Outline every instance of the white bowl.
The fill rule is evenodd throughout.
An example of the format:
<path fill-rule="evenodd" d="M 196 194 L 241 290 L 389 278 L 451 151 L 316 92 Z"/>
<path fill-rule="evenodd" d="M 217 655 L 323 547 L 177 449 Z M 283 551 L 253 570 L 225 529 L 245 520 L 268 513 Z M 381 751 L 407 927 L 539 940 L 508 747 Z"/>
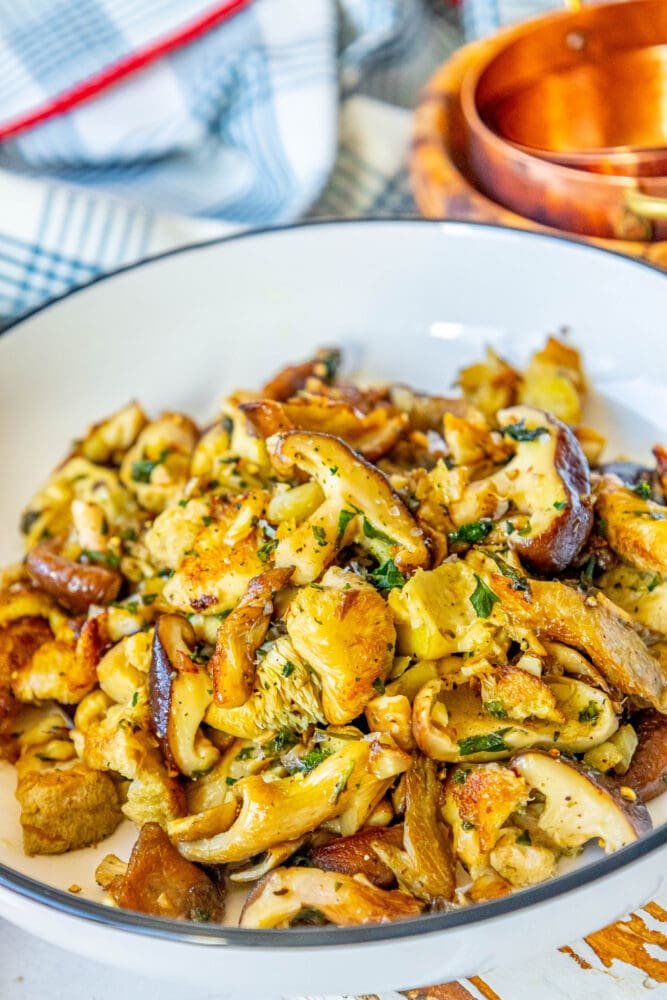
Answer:
<path fill-rule="evenodd" d="M 487 226 L 436 222 L 334 222 L 247 235 L 170 254 L 122 272 L 68 296 L 11 328 L 0 339 L 0 525 L 0 564 L 20 555 L 17 521 L 21 508 L 73 439 L 93 420 L 136 396 L 151 410 L 180 407 L 204 419 L 212 414 L 220 395 L 237 386 L 254 386 L 288 360 L 299 360 L 316 345 L 342 344 L 350 367 L 378 378 L 398 379 L 435 392 L 447 392 L 459 366 L 479 357 L 487 342 L 518 362 L 559 327 L 567 326 L 582 349 L 595 386 L 590 405 L 590 420 L 609 434 L 609 455 L 625 453 L 642 459 L 660 438 L 667 396 L 667 356 L 663 344 L 667 288 L 664 274 L 638 262 L 573 242 Z M 92 871 L 108 849 L 126 856 L 134 834 L 128 823 L 99 848 L 53 858 L 23 857 L 11 767 L 0 768 L 0 913 L 20 926 L 72 951 L 117 965 L 231 993 L 352 993 L 421 985 L 467 976 L 564 942 L 602 926 L 659 892 L 666 875 L 667 843 L 666 807 L 658 799 L 652 807 L 656 829 L 650 836 L 607 858 L 590 849 L 562 877 L 503 899 L 456 912 L 428 915 L 410 922 L 369 927 L 256 931 L 172 923 L 100 905 Z M 83 888 L 77 896 L 66 891 L 74 882 Z"/>

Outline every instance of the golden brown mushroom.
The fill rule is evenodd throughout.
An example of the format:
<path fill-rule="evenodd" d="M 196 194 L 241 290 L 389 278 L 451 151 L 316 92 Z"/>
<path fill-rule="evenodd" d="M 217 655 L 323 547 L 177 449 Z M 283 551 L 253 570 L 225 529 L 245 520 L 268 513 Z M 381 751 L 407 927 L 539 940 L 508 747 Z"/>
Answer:
<path fill-rule="evenodd" d="M 292 567 L 281 569 L 270 569 L 252 579 L 244 596 L 228 617 L 221 623 L 217 633 L 215 650 L 209 664 L 213 681 L 213 696 L 215 704 L 225 708 L 233 708 L 244 704 L 252 694 L 255 677 L 255 658 L 257 649 L 265 639 L 273 611 L 273 598 L 287 583 L 292 573 Z"/>
<path fill-rule="evenodd" d="M 399 890 L 388 891 L 376 887 L 361 876 L 352 877 L 334 872 L 325 872 L 311 868 L 279 868 L 261 880 L 245 904 L 240 921 L 241 927 L 264 928 L 285 925 L 296 919 L 303 909 L 316 909 L 328 920 L 342 926 L 387 922 L 416 916 L 422 911 L 422 904 L 413 897 Z"/>

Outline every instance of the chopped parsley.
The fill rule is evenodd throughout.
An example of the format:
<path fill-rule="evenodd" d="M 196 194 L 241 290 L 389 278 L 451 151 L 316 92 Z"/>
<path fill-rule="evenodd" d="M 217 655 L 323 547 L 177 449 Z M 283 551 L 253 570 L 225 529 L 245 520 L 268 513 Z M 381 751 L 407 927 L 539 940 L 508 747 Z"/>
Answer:
<path fill-rule="evenodd" d="M 143 595 L 142 596 L 142 603 L 147 606 L 152 605 L 155 601 L 157 599 L 158 595 L 154 593 L 148 593 Z"/>
<path fill-rule="evenodd" d="M 513 581 L 513 589 L 528 592 L 530 590 L 527 578 L 523 576 L 512 566 L 495 553 L 484 549 L 485 554 L 494 560 L 502 575 Z"/>
<path fill-rule="evenodd" d="M 570 506 L 569 505 L 568 502 L 564 500 L 560 501 L 555 501 L 553 504 L 554 510 L 561 511 Z"/>
<path fill-rule="evenodd" d="M 589 701 L 587 705 L 579 713 L 579 721 L 583 723 L 587 723 L 594 725 L 598 720 L 600 712 L 599 706 L 593 701 Z"/>
<path fill-rule="evenodd" d="M 207 515 L 206 515 L 202 517 L 202 522 L 206 528 L 207 527 L 210 526 L 214 521 L 214 517 Z"/>
<path fill-rule="evenodd" d="M 138 691 L 135 691 L 132 698 L 131 703 L 131 707 L 136 707 L 138 701 L 139 693 Z"/>
<path fill-rule="evenodd" d="M 507 718 L 507 712 L 503 703 L 501 700 L 493 700 L 483 703 L 483 708 L 495 718 Z"/>
<path fill-rule="evenodd" d="M 380 695 L 384 694 L 386 689 L 384 683 L 380 677 L 378 677 L 373 681 L 372 686 Z"/>
<path fill-rule="evenodd" d="M 239 780 L 230 776 L 226 776 L 225 781 L 226 785 L 231 786 L 233 785 Z"/>
<path fill-rule="evenodd" d="M 634 492 L 642 499 L 650 499 L 652 495 L 651 485 L 646 480 L 642 480 L 633 487 Z"/>
<path fill-rule="evenodd" d="M 474 574 L 476 581 L 476 587 L 469 599 L 478 617 L 483 618 L 488 618 L 492 612 L 494 605 L 499 601 L 498 597 L 481 578 L 478 574 Z"/>
<path fill-rule="evenodd" d="M 461 784 L 465 783 L 469 771 L 459 768 L 454 772 L 452 780 L 456 784 Z"/>
<path fill-rule="evenodd" d="M 468 831 L 475 829 L 475 824 L 470 821 L 466 820 L 465 819 L 462 823 L 462 829 L 467 832 Z"/>
<path fill-rule="evenodd" d="M 460 542 L 473 544 L 484 540 L 493 529 L 493 520 L 485 518 L 475 522 L 471 522 L 461 525 L 456 531 L 448 533 L 448 540 L 451 544 Z"/>
<path fill-rule="evenodd" d="M 325 546 L 327 543 L 327 538 L 325 530 L 321 525 L 312 525 L 311 528 L 312 533 L 319 546 Z"/>
<path fill-rule="evenodd" d="M 81 553 L 81 557 L 84 561 L 94 563 L 101 563 L 113 569 L 118 568 L 120 560 L 116 554 L 112 553 L 104 553 L 88 550 L 83 550 Z"/>
<path fill-rule="evenodd" d="M 274 537 L 273 539 L 269 539 L 263 543 L 257 551 L 257 556 L 262 562 L 266 562 L 276 549 L 278 542 Z"/>
<path fill-rule="evenodd" d="M 157 466 L 164 463 L 171 450 L 167 448 L 161 451 L 159 458 L 157 460 L 141 459 L 132 463 L 131 470 L 131 479 L 135 482 L 148 484 L 151 480 L 152 473 Z"/>
<path fill-rule="evenodd" d="M 290 676 L 295 670 L 295 666 L 293 662 L 287 659 L 284 664 L 282 671 L 282 676 L 286 678 Z"/>
<path fill-rule="evenodd" d="M 338 544 L 342 539 L 346 529 L 350 521 L 355 517 L 357 512 L 344 509 L 340 511 L 338 522 L 338 527 L 336 541 Z"/>
<path fill-rule="evenodd" d="M 310 774 L 316 767 L 333 754 L 333 750 L 327 747 L 322 746 L 318 746 L 307 752 L 303 757 L 299 758 L 294 754 L 288 762 L 287 758 L 284 762 L 289 774 L 301 773 Z"/>
<path fill-rule="evenodd" d="M 517 442 L 530 442 L 535 440 L 543 434 L 548 433 L 547 427 L 539 426 L 535 428 L 527 428 L 525 424 L 525 420 L 522 419 L 516 423 L 508 425 L 503 429 L 503 433 Z"/>
<path fill-rule="evenodd" d="M 235 759 L 240 761 L 244 761 L 252 759 L 255 757 L 255 746 L 251 745 L 242 748 L 236 755 Z"/>
<path fill-rule="evenodd" d="M 403 587 L 406 582 L 406 578 L 398 568 L 393 560 L 389 559 L 369 574 L 369 578 L 374 585 L 379 589 L 389 590 Z"/>
<path fill-rule="evenodd" d="M 364 536 L 370 539 L 376 539 L 384 542 L 390 545 L 395 545 L 397 544 L 396 540 L 392 538 L 385 533 L 373 526 L 365 516 L 363 519 L 363 532 Z"/>
<path fill-rule="evenodd" d="M 520 835 L 516 839 L 516 844 L 531 846 L 531 838 L 528 830 L 523 830 Z"/>
<path fill-rule="evenodd" d="M 523 537 L 525 537 L 531 534 L 532 527 L 529 521 L 525 526 L 518 531 L 518 534 Z"/>
<path fill-rule="evenodd" d="M 650 593 L 659 585 L 661 581 L 659 576 L 655 576 L 649 583 L 647 588 Z"/>
<path fill-rule="evenodd" d="M 282 729 L 270 740 L 262 744 L 262 749 L 265 754 L 270 756 L 278 754 L 285 750 L 290 749 L 298 740 L 296 734 L 287 729 Z"/>
<path fill-rule="evenodd" d="M 508 727 L 491 733 L 474 735 L 458 741 L 459 753 L 463 756 L 479 753 L 490 753 L 503 752 L 510 749 L 505 741 L 504 736 L 511 731 L 512 727 Z"/>

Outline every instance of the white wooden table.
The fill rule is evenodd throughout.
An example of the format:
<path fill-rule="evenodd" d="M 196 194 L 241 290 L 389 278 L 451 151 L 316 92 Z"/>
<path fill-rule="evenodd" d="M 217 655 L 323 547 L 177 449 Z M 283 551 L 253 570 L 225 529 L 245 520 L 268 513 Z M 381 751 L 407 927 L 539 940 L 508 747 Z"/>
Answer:
<path fill-rule="evenodd" d="M 379 998 L 366 996 L 362 1000 L 641 1000 L 667 999 L 667 898 L 663 898 L 626 919 L 564 949 L 515 963 L 473 979 L 410 991 L 405 994 L 385 993 Z M 141 977 L 73 956 L 36 939 L 0 920 L 0 1000 L 144 1000 L 152 996 L 164 1000 L 221 1000 L 224 995 L 212 985 L 210 992 L 190 993 L 180 985 Z M 265 999 L 279 1000 L 279 994 Z"/>

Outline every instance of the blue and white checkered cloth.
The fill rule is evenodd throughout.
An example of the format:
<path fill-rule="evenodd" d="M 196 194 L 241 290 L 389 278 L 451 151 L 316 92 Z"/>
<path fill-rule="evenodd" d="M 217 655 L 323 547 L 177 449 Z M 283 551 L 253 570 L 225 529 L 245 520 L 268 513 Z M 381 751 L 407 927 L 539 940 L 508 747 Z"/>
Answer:
<path fill-rule="evenodd" d="M 306 215 L 349 216 L 415 213 L 404 172 L 412 106 L 427 76 L 462 40 L 455 10 L 441 0 L 244 0 L 41 0 L 16 0 L 0 4 L 0 135 L 19 120 L 38 119 L 42 109 L 147 51 L 158 53 L 168 40 L 203 22 L 207 29 L 82 102 L 0 140 L 0 324 L 6 323 L 57 296 L 104 273 L 175 246 L 253 226 L 283 223 Z M 465 14 L 474 34 L 482 22 L 472 14 L 502 2 L 526 5 L 530 0 L 466 0 Z M 225 20 L 216 15 L 235 3 L 242 8 Z"/>

